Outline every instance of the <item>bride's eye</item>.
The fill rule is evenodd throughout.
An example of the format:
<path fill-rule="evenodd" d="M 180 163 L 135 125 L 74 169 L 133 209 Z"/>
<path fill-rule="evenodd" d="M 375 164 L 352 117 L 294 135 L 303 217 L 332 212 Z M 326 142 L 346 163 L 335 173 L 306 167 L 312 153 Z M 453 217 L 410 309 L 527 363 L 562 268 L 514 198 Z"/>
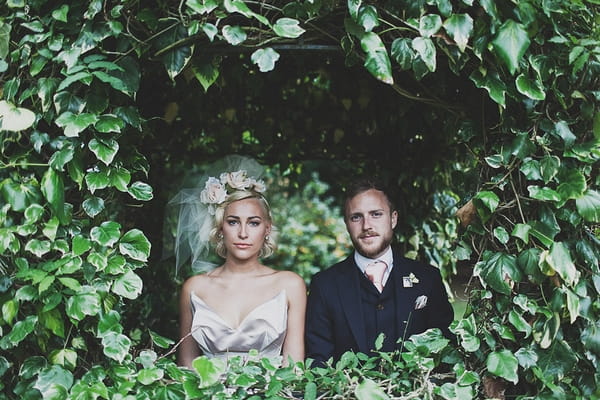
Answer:
<path fill-rule="evenodd" d="M 233 225 L 237 224 L 238 221 L 235 219 L 229 219 L 225 222 L 229 225 Z"/>

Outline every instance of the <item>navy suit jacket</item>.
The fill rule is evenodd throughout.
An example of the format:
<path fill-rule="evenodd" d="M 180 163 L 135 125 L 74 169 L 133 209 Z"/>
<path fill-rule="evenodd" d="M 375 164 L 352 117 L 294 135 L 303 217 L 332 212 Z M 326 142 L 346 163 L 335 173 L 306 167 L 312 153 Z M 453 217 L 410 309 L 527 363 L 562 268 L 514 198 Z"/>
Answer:
<path fill-rule="evenodd" d="M 337 361 L 345 351 L 368 353 L 374 349 L 374 343 L 367 343 L 361 306 L 360 286 L 358 269 L 352 253 L 348 258 L 317 274 L 312 278 L 309 290 L 306 318 L 306 343 L 307 357 L 315 360 L 317 365 L 321 365 L 331 357 Z M 446 337 L 453 338 L 448 328 L 454 316 L 450 303 L 438 269 L 432 266 L 402 257 L 397 250 L 393 250 L 394 265 L 388 280 L 394 279 L 396 294 L 396 332 L 407 340 L 412 334 L 421 333 L 430 328 L 439 327 Z M 404 277 L 408 277 L 412 273 L 420 281 L 411 287 L 404 287 L 403 283 Z M 427 296 L 427 302 L 425 307 L 415 310 L 415 301 L 420 296 Z"/>

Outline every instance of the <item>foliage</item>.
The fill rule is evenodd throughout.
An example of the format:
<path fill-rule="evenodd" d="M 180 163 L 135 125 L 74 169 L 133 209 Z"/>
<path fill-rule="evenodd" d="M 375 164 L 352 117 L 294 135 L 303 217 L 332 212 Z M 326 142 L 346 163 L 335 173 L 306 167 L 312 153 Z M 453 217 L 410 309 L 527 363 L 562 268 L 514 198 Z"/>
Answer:
<path fill-rule="evenodd" d="M 481 286 L 473 288 L 469 311 L 455 326 L 459 339 L 450 386 L 434 385 L 431 394 L 444 398 L 520 396 L 542 398 L 598 398 L 600 211 L 598 160 L 600 156 L 600 26 L 597 0 L 551 1 L 432 0 L 383 2 L 317 0 L 261 2 L 198 0 L 157 2 L 152 8 L 134 0 L 79 0 L 60 5 L 48 0 L 9 0 L 0 6 L 0 196 L 0 335 L 0 384 L 5 398 L 133 398 L 183 398 L 199 389 L 198 377 L 174 367 L 168 357 L 158 358 L 153 350 L 138 350 L 152 333 L 127 331 L 120 317 L 142 290 L 142 275 L 157 239 L 143 226 L 153 222 L 138 211 L 164 206 L 153 197 L 167 167 L 179 172 L 181 164 L 201 154 L 206 160 L 227 152 L 255 153 L 262 159 L 293 167 L 314 151 L 324 158 L 348 158 L 351 174 L 328 171 L 341 184 L 358 171 L 378 170 L 395 185 L 402 215 L 414 215 L 401 228 L 400 237 L 421 237 L 406 250 L 424 255 L 447 271 L 470 265 Z M 350 356 L 343 365 L 296 375 L 299 390 L 338 392 L 381 398 L 395 395 L 389 376 L 402 387 L 423 363 L 430 372 L 431 342 L 403 354 L 384 379 L 371 361 Z M 312 65 L 300 72 L 286 64 L 286 49 L 321 51 L 340 48 L 349 71 L 359 64 L 378 82 L 379 99 L 370 83 L 356 85 L 352 74 L 324 73 Z M 189 125 L 165 97 L 194 84 L 207 93 L 223 89 L 223 99 L 212 103 L 202 96 L 203 114 L 194 101 L 185 102 Z M 269 78 L 257 74 L 280 69 L 296 73 L 276 96 L 239 96 L 240 87 L 250 93 Z M 292 369 L 273 370 L 273 376 L 252 368 L 244 388 L 269 375 L 268 392 L 277 398 L 282 377 L 292 380 Z M 162 146 L 187 152 L 181 159 L 153 151 Z M 277 104 L 290 100 L 302 107 L 283 113 Z M 460 229 L 446 212 L 459 205 Z M 308 278 L 310 260 L 301 256 L 297 260 Z M 335 63 L 328 57 L 312 57 L 310 63 Z M 322 109 L 307 119 L 312 100 Z M 392 91 L 401 101 L 383 104 Z M 201 368 L 217 368 L 200 360 Z M 446 247 L 454 241 L 454 253 Z"/>

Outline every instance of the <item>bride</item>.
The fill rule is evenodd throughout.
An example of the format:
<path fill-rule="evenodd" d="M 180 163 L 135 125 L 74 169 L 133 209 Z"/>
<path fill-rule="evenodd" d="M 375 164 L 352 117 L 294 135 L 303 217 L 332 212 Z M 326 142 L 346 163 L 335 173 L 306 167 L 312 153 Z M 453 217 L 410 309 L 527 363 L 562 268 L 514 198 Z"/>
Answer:
<path fill-rule="evenodd" d="M 306 287 L 302 277 L 290 271 L 277 271 L 262 264 L 259 259 L 271 255 L 275 248 L 276 231 L 272 222 L 271 211 L 263 193 L 266 189 L 263 182 L 248 174 L 249 168 L 223 172 L 219 177 L 209 177 L 199 195 L 188 193 L 178 200 L 185 212 L 180 212 L 178 226 L 178 258 L 187 251 L 191 253 L 193 262 L 203 263 L 200 255 L 208 252 L 208 243 L 212 244 L 216 253 L 224 259 L 223 264 L 205 273 L 192 276 L 185 281 L 181 291 L 179 308 L 181 341 L 178 351 L 178 364 L 191 368 L 193 360 L 201 355 L 226 359 L 235 355 L 247 356 L 250 350 L 257 350 L 260 356 L 280 360 L 283 365 L 288 365 L 288 360 L 299 361 L 304 360 L 304 323 L 306 303 Z M 248 164 L 252 167 L 260 166 L 245 158 L 234 156 L 229 158 L 229 164 Z"/>

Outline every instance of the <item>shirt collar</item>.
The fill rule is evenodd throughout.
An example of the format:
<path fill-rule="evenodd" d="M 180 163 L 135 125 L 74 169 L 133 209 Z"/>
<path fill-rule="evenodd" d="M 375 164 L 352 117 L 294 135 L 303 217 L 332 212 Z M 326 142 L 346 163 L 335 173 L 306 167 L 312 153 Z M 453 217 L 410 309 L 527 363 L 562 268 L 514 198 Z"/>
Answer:
<path fill-rule="evenodd" d="M 387 266 L 387 272 L 389 273 L 393 266 L 393 253 L 390 245 L 384 254 L 376 259 L 371 259 L 366 257 L 362 255 L 356 251 L 354 253 L 354 259 L 356 263 L 360 270 L 364 273 L 366 266 L 373 261 L 380 260 L 385 262 Z"/>

